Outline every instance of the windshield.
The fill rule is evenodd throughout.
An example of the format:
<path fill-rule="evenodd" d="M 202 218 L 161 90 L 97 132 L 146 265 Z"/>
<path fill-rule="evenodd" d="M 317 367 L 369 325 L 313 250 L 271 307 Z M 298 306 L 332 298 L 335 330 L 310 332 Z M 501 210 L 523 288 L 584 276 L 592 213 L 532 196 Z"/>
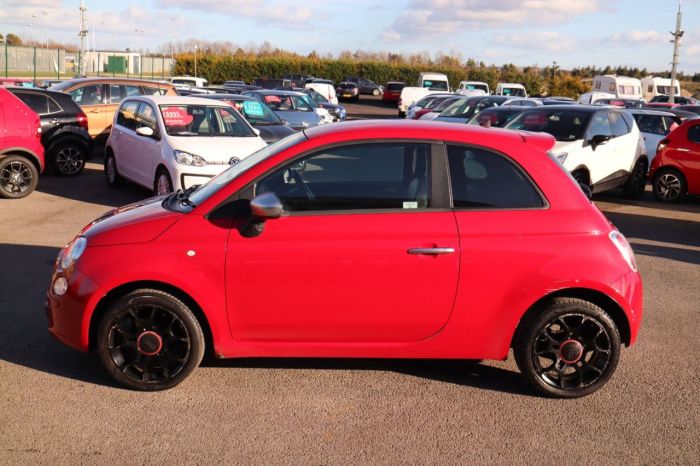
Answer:
<path fill-rule="evenodd" d="M 654 97 L 653 97 L 650 102 L 655 103 L 663 103 L 668 102 L 669 98 L 669 96 L 665 95 L 658 95 Z"/>
<path fill-rule="evenodd" d="M 593 113 L 566 109 L 566 110 L 537 109 L 535 110 L 528 110 L 522 113 L 512 120 L 507 126 L 508 129 L 550 133 L 558 141 L 574 141 L 583 139 L 584 132 Z"/>
<path fill-rule="evenodd" d="M 468 124 L 473 125 L 478 125 L 486 127 L 503 127 L 522 111 L 521 109 L 498 108 L 500 109 L 487 109 L 479 113 L 469 120 Z"/>
<path fill-rule="evenodd" d="M 253 125 L 275 125 L 282 124 L 281 119 L 268 107 L 264 104 L 256 100 L 245 100 L 243 101 L 236 101 L 232 102 L 235 108 Z"/>
<path fill-rule="evenodd" d="M 465 98 L 456 101 L 440 113 L 439 117 L 464 118 L 468 115 L 471 115 L 473 112 L 474 104 L 478 101 L 471 99 Z"/>
<path fill-rule="evenodd" d="M 312 89 L 308 89 L 307 92 L 315 102 L 328 103 L 329 103 L 328 99 L 324 96 L 318 92 Z"/>
<path fill-rule="evenodd" d="M 230 182 L 257 164 L 266 159 L 295 145 L 305 139 L 306 135 L 302 132 L 298 132 L 291 135 L 265 147 L 240 161 L 215 177 L 205 184 L 201 186 L 189 196 L 189 200 L 195 205 L 199 205 L 213 195 Z"/>
<path fill-rule="evenodd" d="M 431 90 L 448 91 L 448 85 L 447 81 L 435 80 L 429 80 L 425 79 L 427 80 L 423 80 L 422 85 L 423 88 L 427 88 Z"/>
<path fill-rule="evenodd" d="M 501 92 L 503 96 L 524 97 L 526 96 L 525 90 L 521 88 L 509 87 L 503 87 Z"/>
<path fill-rule="evenodd" d="M 264 103 L 274 111 L 295 112 L 311 112 L 314 108 L 319 106 L 315 102 L 312 104 L 312 99 L 305 94 L 303 95 L 263 95 Z"/>
<path fill-rule="evenodd" d="M 168 135 L 175 136 L 240 137 L 256 137 L 256 134 L 245 121 L 243 117 L 232 108 L 194 104 L 178 104 L 176 105 L 161 105 L 160 109 L 164 125 Z"/>

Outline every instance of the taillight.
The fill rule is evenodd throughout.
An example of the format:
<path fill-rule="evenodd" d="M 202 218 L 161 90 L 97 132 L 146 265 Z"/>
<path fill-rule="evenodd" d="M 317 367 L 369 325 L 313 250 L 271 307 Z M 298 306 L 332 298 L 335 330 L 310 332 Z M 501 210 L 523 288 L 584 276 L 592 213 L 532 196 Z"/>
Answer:
<path fill-rule="evenodd" d="M 35 121 L 36 130 L 35 132 L 35 136 L 38 138 L 40 138 L 42 133 L 42 131 L 40 119 L 37 118 Z"/>
<path fill-rule="evenodd" d="M 78 123 L 78 125 L 86 130 L 88 130 L 88 119 L 87 117 L 83 112 L 79 113 L 77 117 Z"/>
<path fill-rule="evenodd" d="M 635 256 L 633 250 L 623 234 L 616 230 L 614 230 L 609 233 L 609 238 L 618 250 L 633 271 L 637 272 L 637 265 Z"/>

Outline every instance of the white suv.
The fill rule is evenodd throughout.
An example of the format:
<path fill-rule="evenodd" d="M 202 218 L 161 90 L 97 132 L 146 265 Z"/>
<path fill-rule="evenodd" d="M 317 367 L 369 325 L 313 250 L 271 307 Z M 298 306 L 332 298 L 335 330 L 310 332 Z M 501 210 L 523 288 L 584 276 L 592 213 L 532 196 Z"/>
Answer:
<path fill-rule="evenodd" d="M 157 196 L 204 183 L 247 156 L 266 146 L 256 130 L 230 105 L 215 100 L 187 97 L 145 96 L 124 99 L 116 113 L 111 132 L 106 144 L 105 172 L 108 183 L 113 186 L 118 186 L 126 179 L 153 190 Z"/>
<path fill-rule="evenodd" d="M 577 105 L 554 105 L 532 108 L 524 111 L 510 122 L 505 128 L 511 129 L 550 133 L 557 140 L 552 153 L 579 183 L 589 186 L 593 193 L 622 187 L 627 195 L 638 198 L 643 194 L 649 165 L 645 146 L 634 118 L 625 111 L 608 107 Z"/>

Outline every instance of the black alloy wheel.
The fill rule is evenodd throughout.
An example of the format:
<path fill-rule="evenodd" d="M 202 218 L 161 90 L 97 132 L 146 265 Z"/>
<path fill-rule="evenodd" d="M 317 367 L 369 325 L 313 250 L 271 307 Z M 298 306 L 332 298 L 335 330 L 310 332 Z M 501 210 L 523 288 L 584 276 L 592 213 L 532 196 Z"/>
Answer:
<path fill-rule="evenodd" d="M 543 313 L 523 323 L 519 329 L 514 344 L 516 363 L 525 377 L 540 393 L 550 396 L 565 398 L 573 398 L 588 395 L 603 386 L 611 376 L 618 363 L 621 343 L 618 330 L 611 318 L 599 307 L 589 302 L 572 298 L 556 298 Z"/>
<path fill-rule="evenodd" d="M 73 141 L 68 141 L 60 143 L 51 150 L 51 156 L 50 161 L 52 168 L 57 175 L 68 177 L 78 175 L 83 171 L 87 157 L 88 148 L 83 144 Z"/>
<path fill-rule="evenodd" d="M 133 389 L 151 391 L 167 389 L 179 384 L 199 365 L 203 356 L 205 343 L 202 330 L 193 314 L 183 302 L 173 296 L 158 290 L 143 289 L 135 291 L 116 301 L 103 317 L 99 325 L 97 345 L 99 356 L 105 368 L 118 382 Z"/>
<path fill-rule="evenodd" d="M 5 158 L 0 159 L 0 197 L 12 199 L 18 199 L 26 197 L 33 192 L 38 184 L 38 170 L 30 160 L 21 156 L 10 156 Z"/>

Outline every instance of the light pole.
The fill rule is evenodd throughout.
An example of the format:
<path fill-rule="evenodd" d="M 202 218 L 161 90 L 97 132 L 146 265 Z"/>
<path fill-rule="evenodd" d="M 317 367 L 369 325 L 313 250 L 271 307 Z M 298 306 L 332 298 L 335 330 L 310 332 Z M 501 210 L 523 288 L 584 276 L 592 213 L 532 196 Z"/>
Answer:
<path fill-rule="evenodd" d="M 136 29 L 135 31 L 136 33 L 141 35 L 141 44 L 139 58 L 139 74 L 141 74 L 143 58 L 144 46 L 144 30 L 142 30 Z"/>
<path fill-rule="evenodd" d="M 197 44 L 195 44 L 194 47 L 194 71 L 195 79 L 197 76 Z"/>

